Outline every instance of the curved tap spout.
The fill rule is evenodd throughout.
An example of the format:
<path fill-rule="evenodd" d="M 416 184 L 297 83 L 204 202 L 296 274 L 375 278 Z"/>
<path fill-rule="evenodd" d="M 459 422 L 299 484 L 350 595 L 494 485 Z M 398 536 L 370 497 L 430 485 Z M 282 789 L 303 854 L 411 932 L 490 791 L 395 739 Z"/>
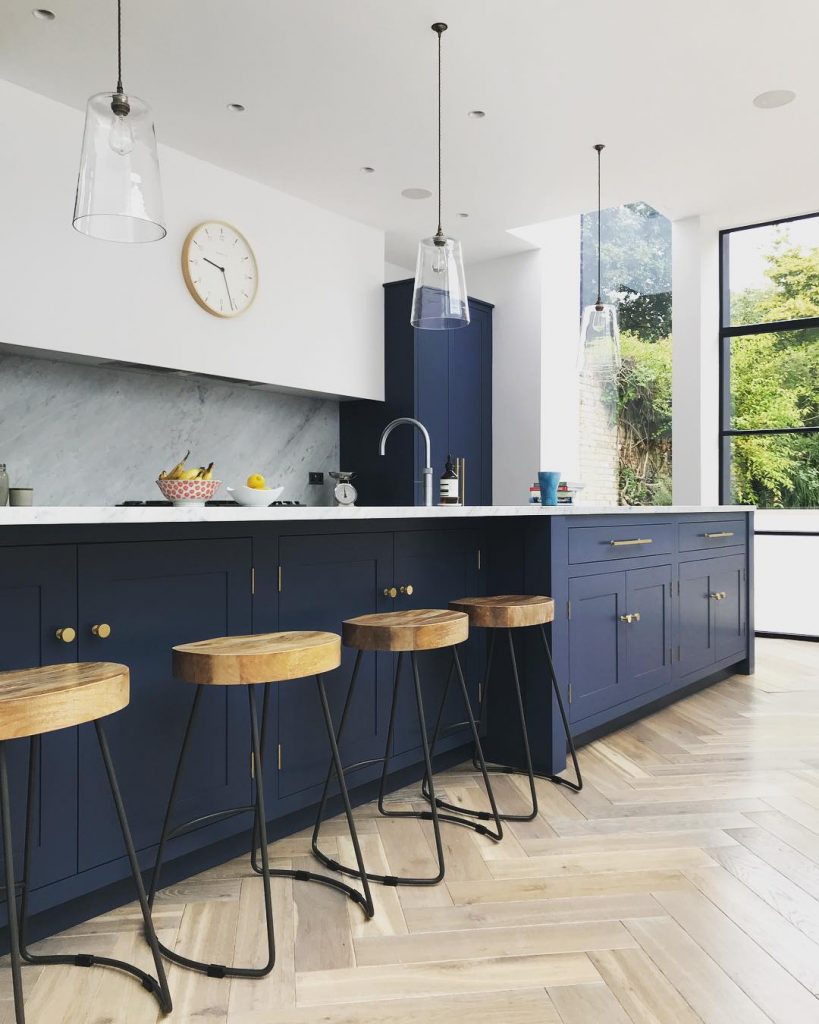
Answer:
<path fill-rule="evenodd" d="M 400 417 L 387 424 L 382 433 L 378 450 L 383 457 L 386 453 L 386 442 L 393 429 L 398 425 L 407 424 L 417 428 L 421 433 L 425 442 L 425 465 L 422 469 L 424 485 L 424 505 L 430 507 L 433 503 L 432 496 L 433 492 L 432 481 L 433 470 L 431 464 L 431 442 L 428 430 L 419 420 L 409 417 Z"/>

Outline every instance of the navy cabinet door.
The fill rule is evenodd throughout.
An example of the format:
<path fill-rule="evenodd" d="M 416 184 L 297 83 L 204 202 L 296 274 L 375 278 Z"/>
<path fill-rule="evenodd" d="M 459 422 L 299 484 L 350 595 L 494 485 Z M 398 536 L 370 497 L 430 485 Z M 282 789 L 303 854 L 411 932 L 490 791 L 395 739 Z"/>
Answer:
<path fill-rule="evenodd" d="M 71 546 L 0 548 L 0 672 L 75 662 L 77 658 L 77 642 L 65 643 L 57 639 L 55 631 L 63 627 L 76 628 L 76 548 Z M 72 728 L 44 735 L 42 743 L 38 799 L 40 809 L 35 821 L 35 844 L 32 885 L 36 888 L 76 873 L 77 797 L 77 728 Z M 21 739 L 9 742 L 8 755 L 16 856 L 22 857 L 25 817 L 24 813 L 29 740 Z M 5 920 L 5 902 L 2 913 Z"/>
<path fill-rule="evenodd" d="M 628 611 L 626 604 L 626 573 L 620 572 L 575 578 L 569 580 L 569 598 L 571 602 L 571 618 L 569 622 L 569 678 L 571 689 L 570 719 L 578 722 L 627 700 L 629 695 L 624 668 L 624 624 L 620 622 L 620 616 Z"/>
<path fill-rule="evenodd" d="M 400 594 L 392 604 L 395 610 L 414 608 L 447 608 L 450 601 L 465 596 L 481 596 L 478 563 L 481 534 L 479 530 L 435 531 L 424 530 L 395 534 L 395 585 L 414 588 L 410 596 Z M 419 653 L 418 658 L 427 720 L 431 731 L 452 661 L 450 649 Z M 421 742 L 410 667 L 407 662 L 402 680 L 394 753 L 399 753 L 420 747 Z M 477 707 L 477 690 L 482 675 L 484 639 L 478 632 L 458 649 L 473 706 Z M 462 696 L 453 681 L 442 721 L 445 726 L 464 721 L 465 715 Z"/>
<path fill-rule="evenodd" d="M 340 633 L 343 619 L 390 609 L 392 604 L 383 594 L 392 584 L 392 533 L 376 534 L 288 537 L 280 538 L 281 591 L 279 595 L 279 629 L 284 630 L 321 630 Z M 315 787 L 324 781 L 329 761 L 327 737 L 313 679 L 288 681 L 278 686 L 278 738 L 281 761 L 277 791 L 280 799 L 303 793 L 305 803 L 315 796 Z M 345 763 L 381 756 L 385 743 L 392 660 L 391 654 L 365 653 L 342 746 Z M 341 668 L 324 678 L 335 723 L 339 720 L 355 660 L 355 650 L 344 648 Z"/>
<path fill-rule="evenodd" d="M 248 634 L 251 629 L 251 541 L 220 539 L 86 545 L 79 548 L 79 659 L 128 664 L 131 674 L 130 705 L 105 723 L 136 847 L 143 850 L 157 841 L 170 785 L 194 691 L 193 685 L 172 678 L 171 650 L 174 645 L 218 636 Z M 178 804 L 179 819 L 193 817 L 250 801 L 247 698 L 242 688 L 214 687 L 203 694 Z M 122 856 L 122 842 L 91 726 L 80 727 L 79 868 L 83 870 Z M 112 635 L 103 641 L 90 634 L 94 623 L 109 623 Z"/>
<path fill-rule="evenodd" d="M 438 502 L 439 481 L 450 447 L 450 403 L 449 392 L 450 370 L 449 366 L 450 336 L 459 332 L 424 330 L 415 330 L 415 415 L 425 426 L 430 434 L 433 475 L 433 501 Z M 419 431 L 413 429 L 415 458 L 415 505 L 424 505 L 424 500 L 422 469 L 425 464 L 425 443 Z"/>
<path fill-rule="evenodd" d="M 671 565 L 629 570 L 626 574 L 626 613 L 639 613 L 641 619 L 626 624 L 623 633 L 625 640 L 625 682 L 631 694 L 637 695 L 670 683 L 672 666 L 671 649 L 670 595 L 672 576 Z"/>
<path fill-rule="evenodd" d="M 745 650 L 746 641 L 745 590 L 744 584 L 745 558 L 741 554 L 714 559 L 711 580 L 712 592 L 726 595 L 719 600 L 711 599 L 715 655 L 717 661 Z"/>
<path fill-rule="evenodd" d="M 490 310 L 473 303 L 471 310 L 471 321 L 468 326 L 449 332 L 448 447 L 454 457 L 465 459 L 465 503 L 469 505 L 491 504 L 492 493 L 491 468 L 491 433 L 492 315 Z"/>
<path fill-rule="evenodd" d="M 695 561 L 680 562 L 679 569 L 678 636 L 678 662 L 680 675 L 684 676 L 712 664 L 716 660 L 712 633 L 711 594 L 711 559 Z"/>

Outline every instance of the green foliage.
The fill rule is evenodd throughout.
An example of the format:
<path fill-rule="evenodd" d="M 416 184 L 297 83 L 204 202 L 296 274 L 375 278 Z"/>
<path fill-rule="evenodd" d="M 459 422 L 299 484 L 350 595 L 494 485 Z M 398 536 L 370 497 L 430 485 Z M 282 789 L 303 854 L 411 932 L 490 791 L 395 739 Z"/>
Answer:
<path fill-rule="evenodd" d="M 622 367 L 618 378 L 617 398 L 620 450 L 619 486 L 621 503 L 629 505 L 662 505 L 671 503 L 671 467 L 672 349 L 670 336 L 660 340 L 625 332 L 621 335 Z"/>
<path fill-rule="evenodd" d="M 819 332 L 813 329 L 742 337 L 732 340 L 731 363 L 732 426 L 741 429 L 760 429 L 819 425 Z M 732 442 L 732 489 L 735 501 L 767 507 L 790 508 L 819 506 L 819 434 L 736 437 Z M 731 297 L 732 322 L 743 324 L 802 318 L 819 314 L 819 249 L 806 250 L 788 244 L 787 234 L 781 234 L 766 257 L 769 288 L 749 290 Z"/>

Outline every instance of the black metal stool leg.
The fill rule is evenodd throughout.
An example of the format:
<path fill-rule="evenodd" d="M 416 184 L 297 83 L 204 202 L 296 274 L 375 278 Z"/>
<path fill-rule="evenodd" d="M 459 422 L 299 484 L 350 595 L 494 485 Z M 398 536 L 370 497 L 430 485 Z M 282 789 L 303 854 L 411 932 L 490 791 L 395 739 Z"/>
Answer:
<path fill-rule="evenodd" d="M 2 822 L 2 832 L 8 917 L 9 942 L 16 1024 L 25 1024 L 24 996 L 21 973 L 21 956 L 18 927 L 17 890 L 14 874 L 12 829 L 5 741 L 0 741 L 0 818 Z"/>
<path fill-rule="evenodd" d="M 85 967 L 98 966 L 111 967 L 132 975 L 140 981 L 145 989 L 154 995 L 163 1013 L 171 1013 L 172 1003 L 159 944 L 155 932 L 137 858 L 107 741 L 101 721 L 94 722 L 101 755 L 112 795 L 141 909 L 146 940 L 150 946 L 156 971 L 156 978 L 129 963 L 113 958 L 89 954 L 40 955 L 31 953 L 26 946 L 25 937 L 32 866 L 34 809 L 36 797 L 36 776 L 40 753 L 40 736 L 32 737 L 30 749 L 24 856 L 25 877 L 21 901 L 19 951 L 23 960 L 30 964 L 53 965 L 58 964 Z"/>
<path fill-rule="evenodd" d="M 267 683 L 264 688 L 260 742 L 262 751 L 267 751 L 267 738 L 271 684 Z M 257 859 L 259 829 L 258 817 L 254 813 L 254 819 L 250 858 L 253 871 L 258 874 L 263 873 Z M 258 766 L 254 765 L 254 771 L 260 771 L 264 768 L 260 763 Z"/>
<path fill-rule="evenodd" d="M 216 812 L 171 828 L 170 823 L 202 688 L 201 684 L 196 691 L 184 736 L 170 793 L 152 880 L 149 901 L 153 901 L 158 886 L 163 852 L 167 842 L 201 825 L 220 820 L 242 813 L 252 812 L 258 822 L 260 842 L 268 951 L 268 960 L 264 967 L 248 968 L 201 962 L 187 957 L 158 942 L 159 949 L 166 958 L 183 967 L 217 978 L 233 977 L 260 978 L 269 974 L 275 964 L 275 949 L 267 838 L 261 766 L 261 753 L 258 720 L 252 684 L 247 686 L 250 720 L 250 742 L 255 772 L 255 799 L 253 804 Z"/>
<path fill-rule="evenodd" d="M 157 851 L 157 854 L 148 894 L 149 906 L 153 907 L 154 900 L 159 883 L 159 879 L 166 846 L 170 833 L 170 823 L 177 795 L 179 783 L 183 768 L 194 721 L 203 689 L 202 685 L 198 685 L 195 691 L 172 782 Z"/>
<path fill-rule="evenodd" d="M 575 792 L 580 792 L 584 786 L 575 747 L 564 704 L 559 687 L 544 626 L 540 625 L 540 630 L 545 654 L 554 694 L 556 698 L 577 781 L 573 782 L 556 775 L 547 776 L 550 780 L 556 784 L 565 786 Z"/>

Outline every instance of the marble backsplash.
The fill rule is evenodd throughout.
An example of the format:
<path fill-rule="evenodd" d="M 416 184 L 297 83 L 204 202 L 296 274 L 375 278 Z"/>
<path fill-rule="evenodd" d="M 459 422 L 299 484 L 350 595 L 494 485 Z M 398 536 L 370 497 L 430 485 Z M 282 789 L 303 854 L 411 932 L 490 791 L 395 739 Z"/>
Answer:
<path fill-rule="evenodd" d="M 191 448 L 190 466 L 214 462 L 216 476 L 224 483 L 216 497 L 228 499 L 223 486 L 244 482 L 250 473 L 261 472 L 271 486 L 284 485 L 282 497 L 312 505 L 331 504 L 331 483 L 326 474 L 338 468 L 339 425 L 338 402 L 262 391 L 226 382 L 194 379 L 145 370 L 111 368 L 0 354 L 0 463 L 7 463 L 11 486 L 33 486 L 35 505 L 113 505 L 127 499 L 162 499 L 155 482 L 161 468 L 170 469 Z M 308 470 L 325 472 L 325 486 L 308 485 Z"/>

